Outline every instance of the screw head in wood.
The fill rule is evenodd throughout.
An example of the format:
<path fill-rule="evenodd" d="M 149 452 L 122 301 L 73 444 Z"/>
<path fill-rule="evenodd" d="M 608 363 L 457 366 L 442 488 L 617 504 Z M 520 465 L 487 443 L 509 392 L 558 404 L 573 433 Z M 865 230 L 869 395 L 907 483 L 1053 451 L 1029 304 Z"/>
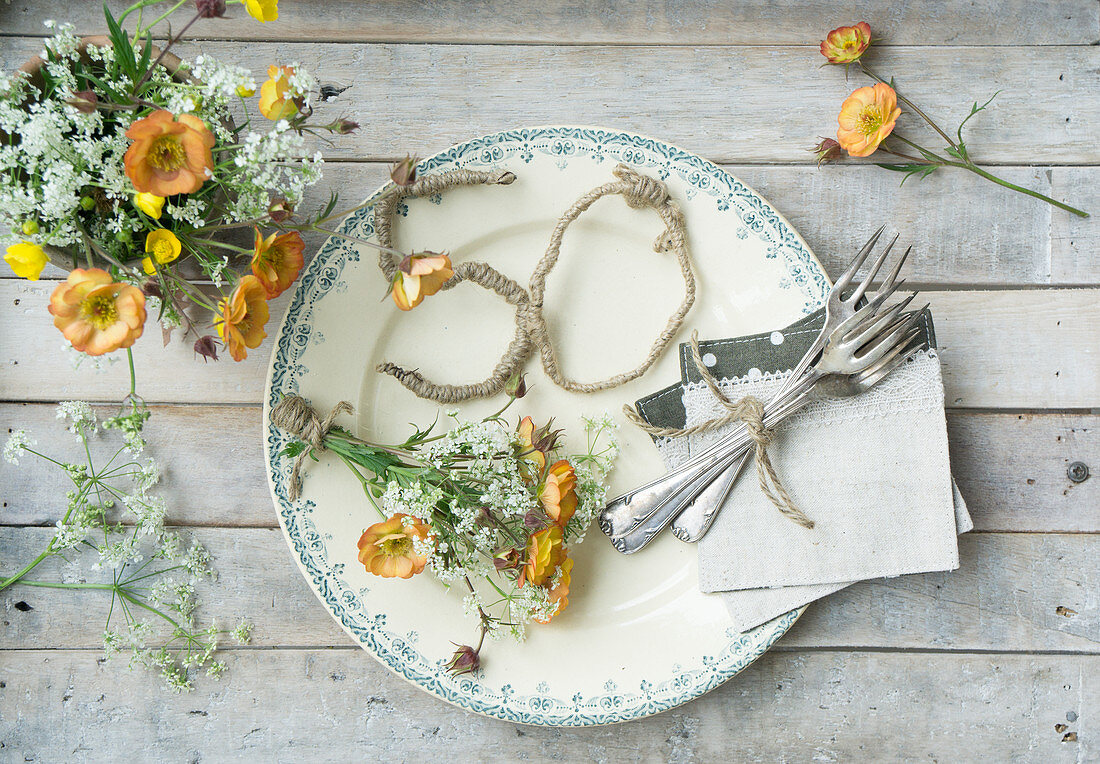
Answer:
<path fill-rule="evenodd" d="M 1087 465 L 1079 460 L 1070 464 L 1068 468 L 1067 475 L 1071 482 L 1076 483 L 1080 483 L 1089 478 L 1089 469 Z"/>

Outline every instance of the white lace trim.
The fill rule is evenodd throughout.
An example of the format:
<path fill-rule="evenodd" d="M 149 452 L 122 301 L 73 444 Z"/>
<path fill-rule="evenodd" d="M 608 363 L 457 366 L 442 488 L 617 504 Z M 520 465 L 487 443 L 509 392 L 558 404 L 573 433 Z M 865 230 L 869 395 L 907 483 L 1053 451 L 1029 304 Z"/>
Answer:
<path fill-rule="evenodd" d="M 827 426 L 836 422 L 942 411 L 944 397 L 939 357 L 933 349 L 917 354 L 869 391 L 853 397 L 816 399 L 778 426 L 779 431 L 811 422 L 814 427 Z M 733 379 L 722 379 L 718 387 L 732 400 L 737 400 L 749 394 L 768 401 L 790 375 L 790 370 L 777 373 L 756 373 Z M 722 415 L 725 411 L 703 382 L 683 385 L 683 398 L 688 426 Z M 660 439 L 657 443 L 658 450 L 668 466 L 674 466 L 724 435 L 730 428 L 715 431 L 688 438 Z"/>

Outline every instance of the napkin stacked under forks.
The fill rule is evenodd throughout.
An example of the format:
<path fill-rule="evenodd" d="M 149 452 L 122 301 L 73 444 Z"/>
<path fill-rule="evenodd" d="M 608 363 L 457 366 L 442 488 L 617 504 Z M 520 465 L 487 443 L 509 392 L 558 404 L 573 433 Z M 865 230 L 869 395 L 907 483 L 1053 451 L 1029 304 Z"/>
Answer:
<path fill-rule="evenodd" d="M 958 568 L 957 535 L 974 527 L 950 474 L 939 361 L 934 349 L 915 356 L 869 392 L 853 398 L 819 400 L 778 426 L 769 453 L 790 495 L 816 526 L 806 530 L 782 516 L 760 490 L 754 469 L 745 470 L 707 535 L 699 543 L 700 587 L 722 598 L 737 629 L 744 631 L 860 580 Z M 815 338 L 825 320 L 821 311 L 783 329 L 744 337 L 700 342 L 703 362 L 731 401 L 750 394 L 767 401 Z M 703 383 L 688 345 L 681 346 L 681 383 L 637 401 L 638 411 L 652 424 L 669 427 L 687 427 L 722 415 L 723 409 Z M 684 438 L 656 440 L 668 467 L 676 466 L 726 433 L 722 430 Z M 929 345 L 934 347 L 934 331 L 927 313 L 922 328 Z"/>

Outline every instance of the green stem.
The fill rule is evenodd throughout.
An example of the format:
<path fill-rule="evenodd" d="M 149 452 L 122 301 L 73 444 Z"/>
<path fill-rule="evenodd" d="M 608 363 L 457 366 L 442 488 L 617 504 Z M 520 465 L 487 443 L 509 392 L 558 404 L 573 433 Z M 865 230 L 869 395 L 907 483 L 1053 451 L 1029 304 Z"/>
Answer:
<path fill-rule="evenodd" d="M 1056 200 L 1039 192 L 1011 183 L 988 172 L 975 165 L 958 162 L 945 162 L 949 166 L 960 167 L 968 170 L 1001 186 L 1038 199 L 1083 218 L 1089 218 L 1089 213 Z"/>
<path fill-rule="evenodd" d="M 130 382 L 130 389 L 129 396 L 132 398 L 136 396 L 136 374 L 132 350 L 129 346 L 126 350 L 129 368 Z"/>
<path fill-rule="evenodd" d="M 49 545 L 31 562 L 20 571 L 0 582 L 0 591 L 1 591 L 14 583 L 19 581 L 52 553 L 52 539 Z"/>
<path fill-rule="evenodd" d="M 928 116 L 918 107 L 912 102 L 899 93 L 895 90 L 898 100 L 907 106 L 928 124 L 952 147 L 956 145 L 952 139 Z M 867 67 L 861 59 L 859 64 L 863 72 L 873 79 L 883 84 L 889 84 L 882 78 Z"/>

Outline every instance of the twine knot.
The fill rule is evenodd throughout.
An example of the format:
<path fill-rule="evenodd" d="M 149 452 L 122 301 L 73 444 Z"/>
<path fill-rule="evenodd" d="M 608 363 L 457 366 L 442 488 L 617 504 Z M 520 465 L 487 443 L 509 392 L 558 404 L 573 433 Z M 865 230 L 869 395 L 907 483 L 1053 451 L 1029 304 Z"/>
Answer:
<path fill-rule="evenodd" d="M 313 452 L 322 453 L 325 449 L 323 442 L 324 438 L 332 428 L 335 418 L 342 413 L 353 413 L 353 408 L 350 403 L 343 401 L 338 402 L 323 420 L 318 419 L 317 415 L 305 399 L 296 395 L 287 395 L 272 409 L 271 420 L 274 425 L 290 433 L 308 445 L 296 457 L 292 467 L 288 498 L 293 501 L 300 497 L 301 470 L 305 463 Z"/>
<path fill-rule="evenodd" d="M 651 207 L 656 208 L 663 206 L 669 199 L 669 192 L 666 184 L 660 181 L 641 174 L 626 165 L 619 165 L 613 170 L 613 174 L 625 184 L 620 192 L 629 206 L 633 208 Z"/>
<path fill-rule="evenodd" d="M 565 390 L 588 393 L 615 387 L 642 376 L 657 360 L 679 330 L 694 301 L 696 287 L 688 253 L 683 216 L 664 183 L 641 174 L 622 164 L 613 170 L 616 179 L 586 193 L 559 218 L 546 251 L 534 269 L 527 290 L 484 262 L 464 262 L 454 266 L 454 275 L 440 287 L 445 291 L 467 280 L 494 292 L 516 308 L 516 334 L 490 376 L 482 381 L 463 385 L 440 384 L 428 380 L 415 369 L 408 369 L 385 361 L 376 367 L 379 372 L 390 375 L 418 396 L 446 404 L 490 396 L 502 390 L 509 379 L 521 372 L 529 357 L 537 351 L 549 378 Z M 636 368 L 590 384 L 569 379 L 561 370 L 543 310 L 547 276 L 558 261 L 565 229 L 597 200 L 611 194 L 621 194 L 631 208 L 653 207 L 666 227 L 653 246 L 658 251 L 674 251 L 685 282 L 685 296 L 652 345 L 645 359 Z M 514 174 L 505 170 L 484 171 L 458 170 L 423 177 L 380 198 L 374 209 L 375 232 L 382 247 L 379 265 L 388 280 L 395 279 L 399 261 L 393 250 L 392 231 L 394 210 L 402 198 L 431 195 L 456 186 L 483 184 L 508 185 L 516 179 Z"/>
<path fill-rule="evenodd" d="M 659 437 L 678 437 L 713 431 L 737 422 L 743 422 L 755 446 L 754 455 L 761 490 L 779 511 L 789 519 L 807 529 L 814 528 L 814 522 L 797 507 L 780 480 L 767 451 L 775 432 L 764 425 L 765 406 L 763 402 L 750 394 L 734 402 L 719 388 L 717 381 L 703 362 L 699 346 L 697 332 L 693 332 L 690 343 L 694 361 L 703 380 L 714 397 L 728 413 L 723 416 L 683 429 L 655 427 L 644 420 L 638 411 L 632 406 L 623 406 L 625 415 L 638 426 L 649 434 Z"/>

